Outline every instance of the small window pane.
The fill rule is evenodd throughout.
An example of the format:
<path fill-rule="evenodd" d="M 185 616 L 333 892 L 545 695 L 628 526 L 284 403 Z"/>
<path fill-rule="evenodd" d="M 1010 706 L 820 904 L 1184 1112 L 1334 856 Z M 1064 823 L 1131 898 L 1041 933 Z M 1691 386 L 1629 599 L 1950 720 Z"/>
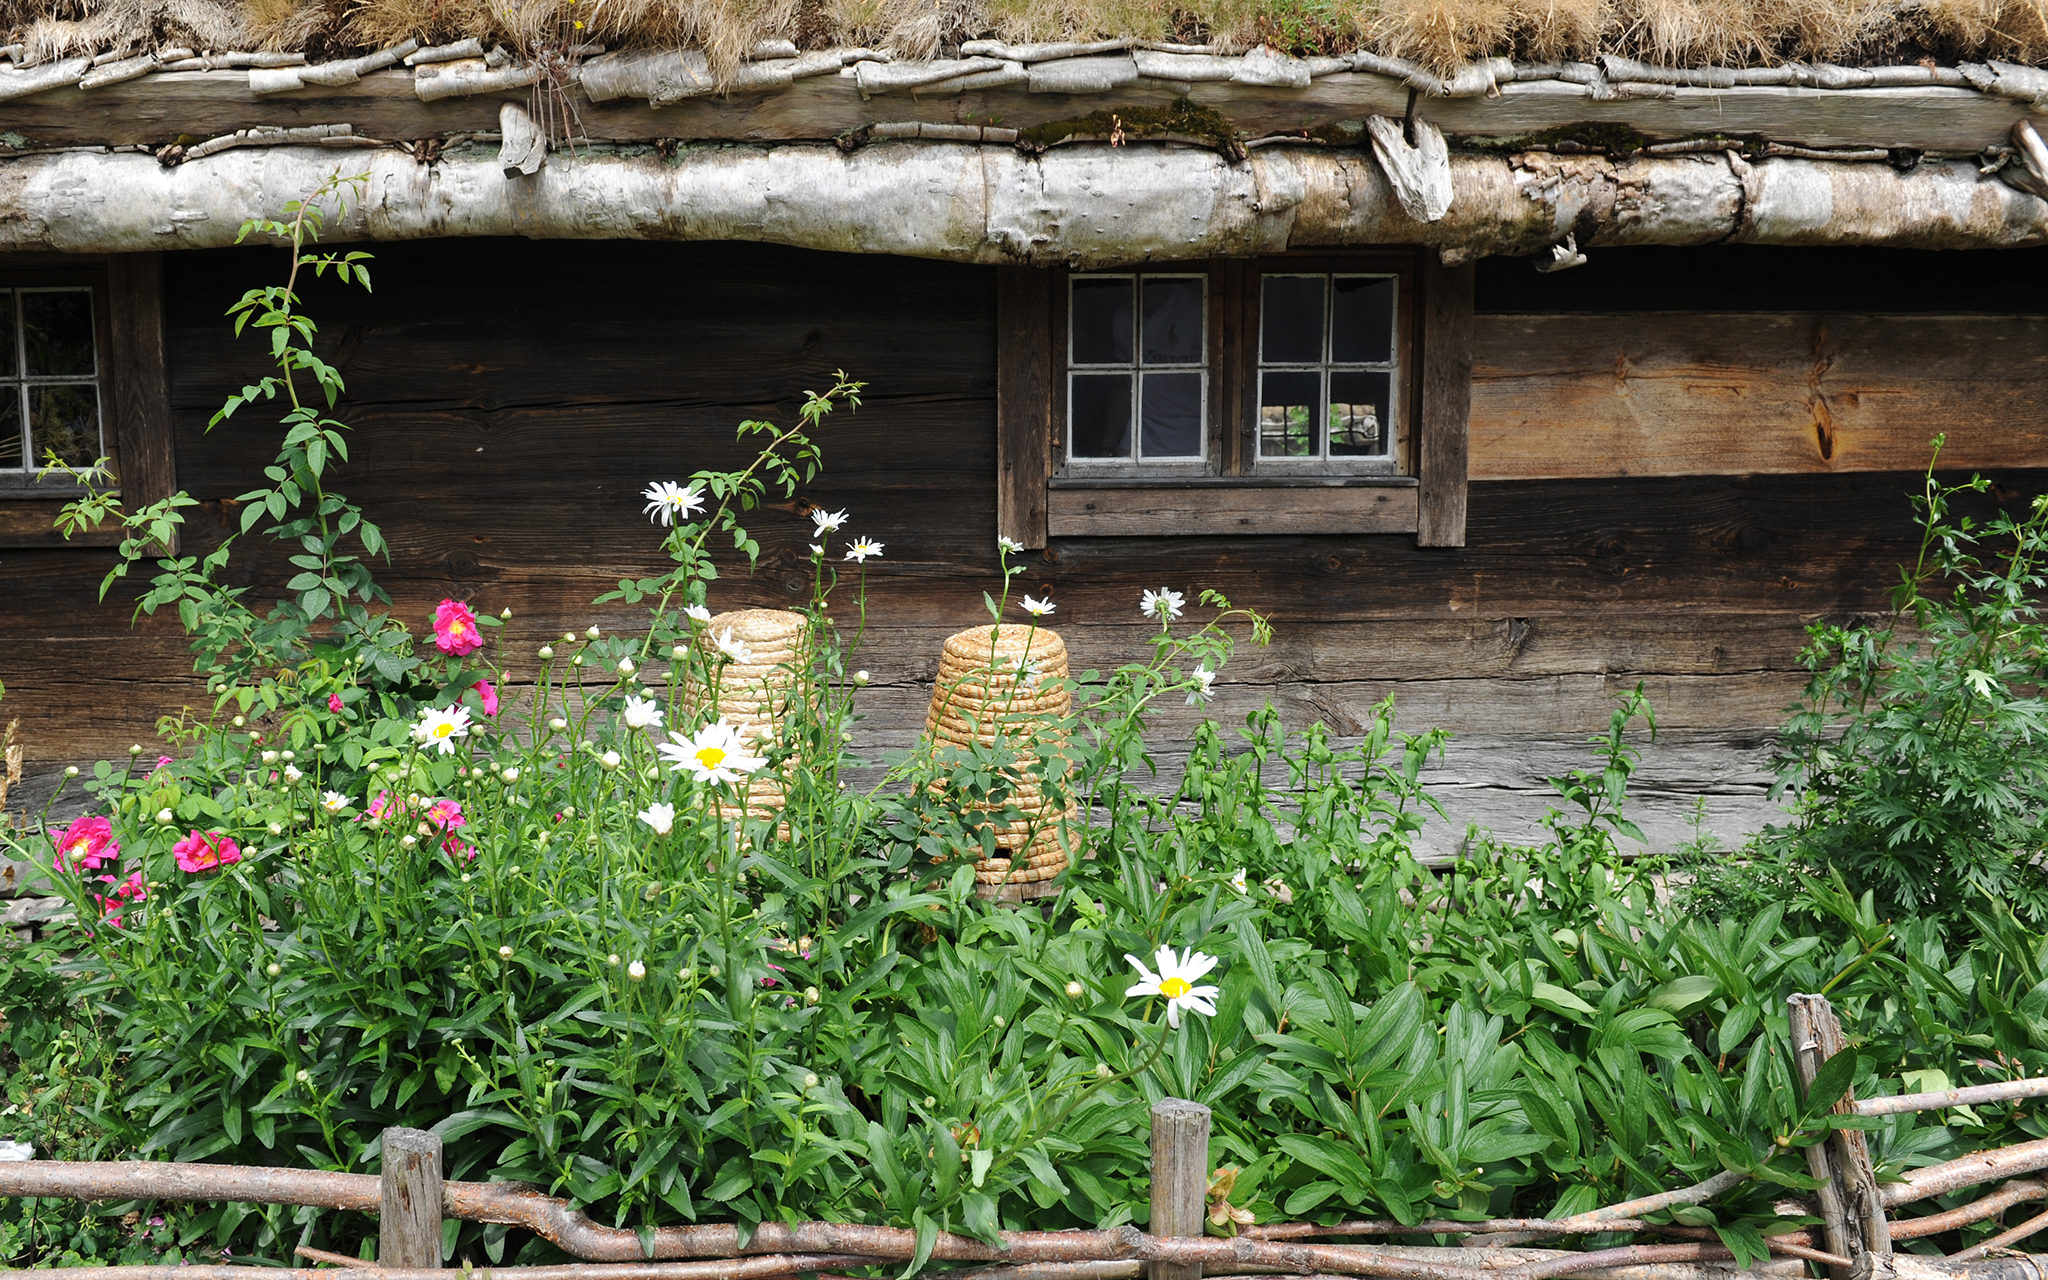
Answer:
<path fill-rule="evenodd" d="M 1142 451 L 1145 458 L 1194 457 L 1203 455 L 1202 378 L 1197 373 L 1148 373 L 1143 375 L 1143 418 Z"/>
<path fill-rule="evenodd" d="M 1073 376 L 1069 413 L 1072 456 L 1079 458 L 1128 458 L 1131 451 L 1131 377 L 1126 374 Z"/>
<path fill-rule="evenodd" d="M 96 389 L 90 384 L 31 386 L 29 390 L 30 436 L 35 455 L 32 465 L 41 466 L 52 451 L 66 464 L 75 467 L 90 467 L 100 457 L 100 431 Z"/>
<path fill-rule="evenodd" d="M 1142 349 L 1144 362 L 1150 364 L 1198 364 L 1204 362 L 1203 281 L 1199 279 L 1147 277 L 1143 283 L 1143 316 Z"/>
<path fill-rule="evenodd" d="M 1384 373 L 1334 372 L 1330 375 L 1329 452 L 1332 457 L 1380 456 L 1387 452 L 1391 376 Z"/>
<path fill-rule="evenodd" d="M 1128 278 L 1080 278 L 1072 279 L 1072 361 L 1076 364 L 1128 364 L 1132 362 L 1133 342 L 1132 280 Z"/>
<path fill-rule="evenodd" d="M 58 291 L 24 291 L 20 297 L 28 376 L 92 376 L 95 372 L 91 296 L 88 290 L 66 290 Z"/>
<path fill-rule="evenodd" d="M 14 296 L 12 290 L 0 290 L 0 377 L 9 378 L 18 376 L 18 351 L 15 326 Z M 18 406 L 15 414 L 18 420 Z"/>
<path fill-rule="evenodd" d="M 20 414 L 20 393 L 17 386 L 0 387 L 0 470 L 17 470 L 22 468 L 24 459 Z"/>
<path fill-rule="evenodd" d="M 1333 282 L 1332 313 L 1332 361 L 1338 363 L 1386 363 L 1392 360 L 1395 283 L 1391 278 L 1357 277 L 1337 277 Z"/>
<path fill-rule="evenodd" d="M 1320 276 L 1265 276 L 1263 283 L 1262 312 L 1262 360 L 1272 363 L 1315 363 L 1323 360 L 1324 278 Z"/>
<path fill-rule="evenodd" d="M 1317 373 L 1289 372 L 1267 372 L 1262 375 L 1259 412 L 1260 454 L 1266 457 L 1313 457 L 1319 454 L 1317 422 L 1321 408 L 1320 377 Z"/>

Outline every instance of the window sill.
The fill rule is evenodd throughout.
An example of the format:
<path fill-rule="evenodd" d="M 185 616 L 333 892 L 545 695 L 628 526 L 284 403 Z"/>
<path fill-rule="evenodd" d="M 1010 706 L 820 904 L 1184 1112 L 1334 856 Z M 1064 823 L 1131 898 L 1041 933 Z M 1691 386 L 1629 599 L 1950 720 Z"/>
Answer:
<path fill-rule="evenodd" d="M 1047 532 L 1054 537 L 1279 534 L 1413 534 L 1419 529 L 1419 487 L 1412 477 L 1302 477 L 1277 481 L 1229 479 L 1165 485 L 1118 481 L 1055 481 L 1048 493 Z"/>
<path fill-rule="evenodd" d="M 54 522 L 69 498 L 40 495 L 33 497 L 0 490 L 0 549 L 107 547 L 118 546 L 126 534 L 118 522 L 111 522 L 94 529 L 79 531 L 67 539 L 55 529 Z"/>

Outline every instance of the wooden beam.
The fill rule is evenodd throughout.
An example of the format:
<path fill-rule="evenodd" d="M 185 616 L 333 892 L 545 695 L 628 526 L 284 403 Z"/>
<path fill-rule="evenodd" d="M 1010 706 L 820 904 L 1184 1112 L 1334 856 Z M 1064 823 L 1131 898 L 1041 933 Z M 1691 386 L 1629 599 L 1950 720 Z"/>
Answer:
<path fill-rule="evenodd" d="M 1146 79 L 1101 95 L 1035 94 L 1016 88 L 943 95 L 892 93 L 863 98 L 855 81 L 831 75 L 803 79 L 773 92 L 697 98 L 657 109 L 637 100 L 594 104 L 571 92 L 583 137 L 596 142 L 664 138 L 755 141 L 833 138 L 877 123 L 914 121 L 1032 128 L 1100 112 L 1168 108 L 1181 98 L 1224 116 L 1245 138 L 1296 132 L 1374 115 L 1401 116 L 1408 92 L 1399 82 L 1374 75 L 1342 73 L 1317 79 L 1307 91 L 1213 82 L 1184 86 Z M 1507 84 L 1497 98 L 1423 99 L 1417 114 L 1452 137 L 1512 138 L 1580 124 L 1618 125 L 1653 139 L 1756 136 L 1814 147 L 1874 146 L 1964 152 L 2006 143 L 2014 123 L 2031 116 L 2025 104 L 1964 89 L 1940 87 L 1840 90 L 1764 86 L 1711 89 L 1672 86 L 1669 97 L 1592 100 L 1583 86 L 1552 81 Z M 159 74 L 87 91 L 66 87 L 8 103 L 8 127 L 37 145 L 162 144 L 184 136 L 207 138 L 250 127 L 349 123 L 360 136 L 400 140 L 496 129 L 502 94 L 420 102 L 410 73 L 391 69 L 365 76 L 353 84 L 255 97 L 243 72 L 183 72 Z"/>
<path fill-rule="evenodd" d="M 161 253 L 114 254 L 108 261 L 108 295 L 110 307 L 110 374 L 112 386 L 112 426 L 117 442 L 123 507 L 131 513 L 169 497 L 177 489 L 165 354 L 164 309 Z M 177 555 L 176 538 L 165 554 Z"/>
<path fill-rule="evenodd" d="M 996 501 L 997 533 L 1034 550 L 1044 548 L 1048 534 L 1047 486 L 1051 468 L 1052 362 L 1052 272 L 1032 267 L 997 268 L 996 368 L 997 372 L 997 456 Z"/>
<path fill-rule="evenodd" d="M 1468 425 L 1472 398 L 1474 266 L 1445 267 L 1433 255 L 1426 260 L 1422 278 L 1423 331 L 1418 475 L 1421 488 L 1417 541 L 1423 546 L 1452 547 L 1465 545 L 1468 480 Z"/>
<path fill-rule="evenodd" d="M 2048 316 L 1646 312 L 1621 314 L 1487 315 L 1475 320 L 1470 472 L 1474 480 L 1914 471 L 1925 467 L 1933 434 L 1947 433 L 1942 464 L 1960 469 L 2048 467 Z"/>
<path fill-rule="evenodd" d="M 1201 1237 L 1204 1233 L 1205 1200 L 1209 1178 L 1208 1151 L 1211 1132 L 1211 1111 L 1206 1105 L 1168 1096 L 1151 1106 L 1151 1161 L 1149 1234 L 1163 1238 Z M 1146 1280 L 1201 1280 L 1203 1270 L 1201 1264 L 1153 1262 L 1145 1267 Z"/>
<path fill-rule="evenodd" d="M 1048 530 L 1053 537 L 1150 536 L 1265 534 L 1360 534 L 1416 532 L 1418 516 L 1418 490 L 1413 484 L 1306 487 L 1211 485 L 1056 488 L 1048 496 Z"/>

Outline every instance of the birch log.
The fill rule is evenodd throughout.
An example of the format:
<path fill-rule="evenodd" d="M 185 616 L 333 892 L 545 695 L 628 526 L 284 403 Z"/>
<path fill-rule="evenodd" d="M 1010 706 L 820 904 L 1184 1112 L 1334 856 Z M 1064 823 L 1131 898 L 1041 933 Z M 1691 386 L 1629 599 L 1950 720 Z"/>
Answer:
<path fill-rule="evenodd" d="M 1264 147 L 1239 164 L 1199 147 L 1070 145 L 1036 156 L 994 147 L 927 141 L 879 143 L 848 154 L 829 144 L 688 148 L 673 160 L 584 149 L 520 183 L 506 183 L 494 150 L 464 148 L 427 165 L 394 148 L 337 161 L 332 151 L 294 146 L 228 151 L 165 170 L 149 155 L 55 152 L 0 158 L 0 249 L 93 253 L 229 246 L 243 220 L 277 210 L 337 172 L 367 175 L 369 196 L 329 226 L 331 238 L 385 240 L 501 235 L 548 239 L 736 240 L 983 263 L 1093 266 L 1358 244 L 1429 245 L 1454 262 L 1491 254 L 1536 255 L 1575 232 L 1579 246 L 1741 243 L 1995 249 L 2048 244 L 2048 202 L 1978 173 L 1974 162 L 1928 162 L 1905 174 L 1886 166 L 1706 155 L 1630 160 L 1542 155 L 1452 158 L 1453 200 L 1444 218 L 1424 224 L 1406 215 L 1370 155 L 1342 149 Z"/>

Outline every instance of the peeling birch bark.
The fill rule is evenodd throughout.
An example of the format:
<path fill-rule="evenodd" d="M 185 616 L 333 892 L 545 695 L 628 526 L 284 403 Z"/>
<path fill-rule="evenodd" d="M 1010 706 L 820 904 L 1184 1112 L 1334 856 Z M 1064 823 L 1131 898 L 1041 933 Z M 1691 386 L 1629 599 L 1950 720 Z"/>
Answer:
<path fill-rule="evenodd" d="M 925 141 L 842 151 L 830 144 L 690 148 L 673 160 L 590 150 L 558 157 L 527 181 L 507 183 L 494 152 L 459 151 L 423 166 L 401 151 L 365 151 L 347 167 L 369 174 L 368 197 L 328 227 L 330 239 L 387 240 L 496 235 L 549 239 L 738 240 L 980 263 L 1094 266 L 1274 253 L 1293 247 L 1405 244 L 1428 246 L 1453 259 L 1544 253 L 1576 232 L 1578 247 L 1739 243 L 1993 249 L 2048 244 L 2048 202 L 2018 191 L 1964 161 L 1925 162 L 1912 171 L 1786 158 L 1733 165 L 1727 156 L 1650 157 L 1619 163 L 1596 157 L 1453 157 L 1450 209 L 1434 223 L 1409 216 L 1374 159 L 1345 149 L 1266 147 L 1236 164 L 1206 149 L 1161 145 L 1059 147 L 1040 155 L 963 143 Z M 147 154 L 43 153 L 0 159 L 0 251 L 122 252 L 228 246 L 242 222 L 302 197 L 336 169 L 330 149 L 280 146 L 226 151 L 166 170 Z"/>
<path fill-rule="evenodd" d="M 524 89 L 536 83 L 539 77 L 538 67 L 530 65 L 493 69 L 470 61 L 425 65 L 416 69 L 414 84 L 416 96 L 424 102 Z"/>
<path fill-rule="evenodd" d="M 1443 218 L 1453 202 L 1454 192 L 1449 151 L 1442 133 L 1427 121 L 1413 120 L 1414 145 L 1409 144 L 1402 122 L 1375 115 L 1365 122 L 1373 151 L 1406 214 L 1422 222 L 1435 222 Z"/>
<path fill-rule="evenodd" d="M 29 96 L 74 83 L 91 71 L 92 58 L 81 56 L 43 65 L 29 70 L 0 72 L 0 102 Z"/>
<path fill-rule="evenodd" d="M 505 177 L 531 176 L 537 173 L 545 162 L 548 151 L 548 139 L 527 111 L 517 103 L 507 102 L 500 109 L 501 143 L 499 161 Z"/>

